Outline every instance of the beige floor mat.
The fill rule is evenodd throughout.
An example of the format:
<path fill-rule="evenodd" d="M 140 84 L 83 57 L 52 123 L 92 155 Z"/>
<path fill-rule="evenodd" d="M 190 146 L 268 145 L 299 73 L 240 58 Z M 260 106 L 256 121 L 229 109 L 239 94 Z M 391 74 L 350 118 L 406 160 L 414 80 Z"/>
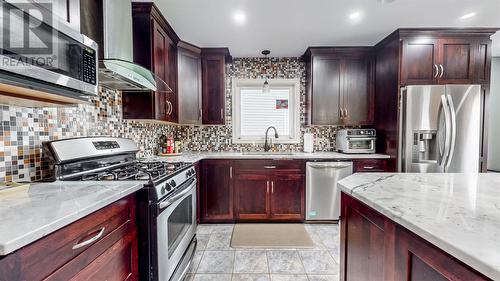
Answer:
<path fill-rule="evenodd" d="M 231 240 L 231 247 L 236 248 L 310 248 L 314 247 L 314 244 L 306 230 L 303 224 L 259 224 L 248 223 L 244 224 L 235 224 Z"/>

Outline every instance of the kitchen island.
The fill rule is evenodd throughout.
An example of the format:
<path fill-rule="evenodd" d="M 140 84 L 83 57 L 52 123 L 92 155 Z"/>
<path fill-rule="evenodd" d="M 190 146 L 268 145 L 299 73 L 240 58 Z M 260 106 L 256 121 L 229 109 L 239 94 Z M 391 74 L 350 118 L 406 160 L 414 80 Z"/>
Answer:
<path fill-rule="evenodd" d="M 350 176 L 339 182 L 342 191 L 341 230 L 341 280 L 500 280 L 500 180 L 500 174 L 427 174 L 367 173 Z"/>

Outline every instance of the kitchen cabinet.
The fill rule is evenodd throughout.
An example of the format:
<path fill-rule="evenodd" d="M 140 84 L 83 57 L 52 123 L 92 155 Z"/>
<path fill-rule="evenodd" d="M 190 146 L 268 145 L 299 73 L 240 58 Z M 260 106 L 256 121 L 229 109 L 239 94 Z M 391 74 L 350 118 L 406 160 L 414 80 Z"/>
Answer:
<path fill-rule="evenodd" d="M 0 280 L 138 280 L 137 230 L 136 223 L 136 202 L 135 195 L 130 195 L 107 206 L 15 252 L 0 259 Z"/>
<path fill-rule="evenodd" d="M 299 160 L 242 160 L 234 162 L 235 168 L 235 179 L 234 183 L 235 195 L 235 219 L 238 221 L 304 221 L 305 185 L 304 162 Z"/>
<path fill-rule="evenodd" d="M 152 3 L 140 3 L 132 2 L 133 26 L 134 62 L 152 71 L 158 78 L 167 83 L 173 92 L 167 93 L 164 87 L 159 87 L 158 91 L 154 92 L 150 91 L 142 92 L 122 92 L 123 113 L 125 119 L 151 119 L 172 122 L 178 122 L 177 69 L 177 45 L 180 39 L 162 15 L 157 7 Z"/>
<path fill-rule="evenodd" d="M 367 280 L 380 281 L 413 280 L 419 281 L 430 280 L 491 280 L 440 249 L 357 200 L 342 192 L 341 196 L 340 259 L 340 280 Z"/>
<path fill-rule="evenodd" d="M 372 84 L 373 76 L 372 61 L 369 47 L 354 47 L 350 48 L 334 47 L 324 47 L 318 48 L 314 47 L 307 50 L 304 56 L 306 62 L 307 78 L 308 113 L 309 123 L 313 125 L 370 125 L 373 121 L 373 102 L 374 98 Z"/>
<path fill-rule="evenodd" d="M 200 191 L 200 206 L 201 210 L 200 219 L 201 222 L 230 222 L 234 220 L 233 211 L 233 162 L 229 160 L 217 160 L 204 160 L 201 164 L 201 174 L 202 181 Z"/>
<path fill-rule="evenodd" d="M 392 172 L 391 165 L 391 159 L 364 159 L 360 160 L 353 160 L 353 171 L 354 173 L 363 172 Z"/>
<path fill-rule="evenodd" d="M 411 37 L 403 39 L 403 43 L 401 61 L 401 83 L 404 85 L 427 84 L 462 84 L 485 83 L 489 80 L 488 60 L 491 60 L 488 53 L 491 45 L 483 40 L 479 40 L 476 38 L 463 38 L 459 36 L 457 37 L 432 37 L 428 38 L 416 37 Z"/>
<path fill-rule="evenodd" d="M 226 97 L 225 78 L 225 71 L 226 63 L 230 62 L 231 58 L 227 48 L 203 48 L 201 52 L 202 76 L 202 123 L 210 125 L 224 125 L 225 123 L 226 106 L 225 101 Z"/>
<path fill-rule="evenodd" d="M 179 123 L 184 124 L 201 124 L 202 111 L 201 80 L 201 50 L 194 46 L 181 41 L 178 45 L 178 87 L 179 109 Z"/>

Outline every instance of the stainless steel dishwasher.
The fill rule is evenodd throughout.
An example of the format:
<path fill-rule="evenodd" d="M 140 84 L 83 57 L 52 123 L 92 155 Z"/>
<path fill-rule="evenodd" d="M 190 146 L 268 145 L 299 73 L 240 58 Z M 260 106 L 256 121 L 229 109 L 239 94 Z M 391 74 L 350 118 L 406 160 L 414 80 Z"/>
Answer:
<path fill-rule="evenodd" d="M 341 179 L 350 175 L 353 173 L 353 162 L 307 162 L 306 167 L 306 220 L 339 220 L 340 212 L 340 190 L 337 186 L 337 182 Z"/>

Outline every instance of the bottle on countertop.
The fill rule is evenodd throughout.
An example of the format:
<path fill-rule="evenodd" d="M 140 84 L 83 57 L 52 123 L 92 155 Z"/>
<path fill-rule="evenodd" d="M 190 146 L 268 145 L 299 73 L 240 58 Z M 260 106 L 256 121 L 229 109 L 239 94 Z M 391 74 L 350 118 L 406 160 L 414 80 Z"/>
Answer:
<path fill-rule="evenodd" d="M 173 137 L 171 136 L 167 138 L 167 144 L 166 146 L 167 150 L 167 154 L 173 154 L 175 150 L 175 142 Z"/>

